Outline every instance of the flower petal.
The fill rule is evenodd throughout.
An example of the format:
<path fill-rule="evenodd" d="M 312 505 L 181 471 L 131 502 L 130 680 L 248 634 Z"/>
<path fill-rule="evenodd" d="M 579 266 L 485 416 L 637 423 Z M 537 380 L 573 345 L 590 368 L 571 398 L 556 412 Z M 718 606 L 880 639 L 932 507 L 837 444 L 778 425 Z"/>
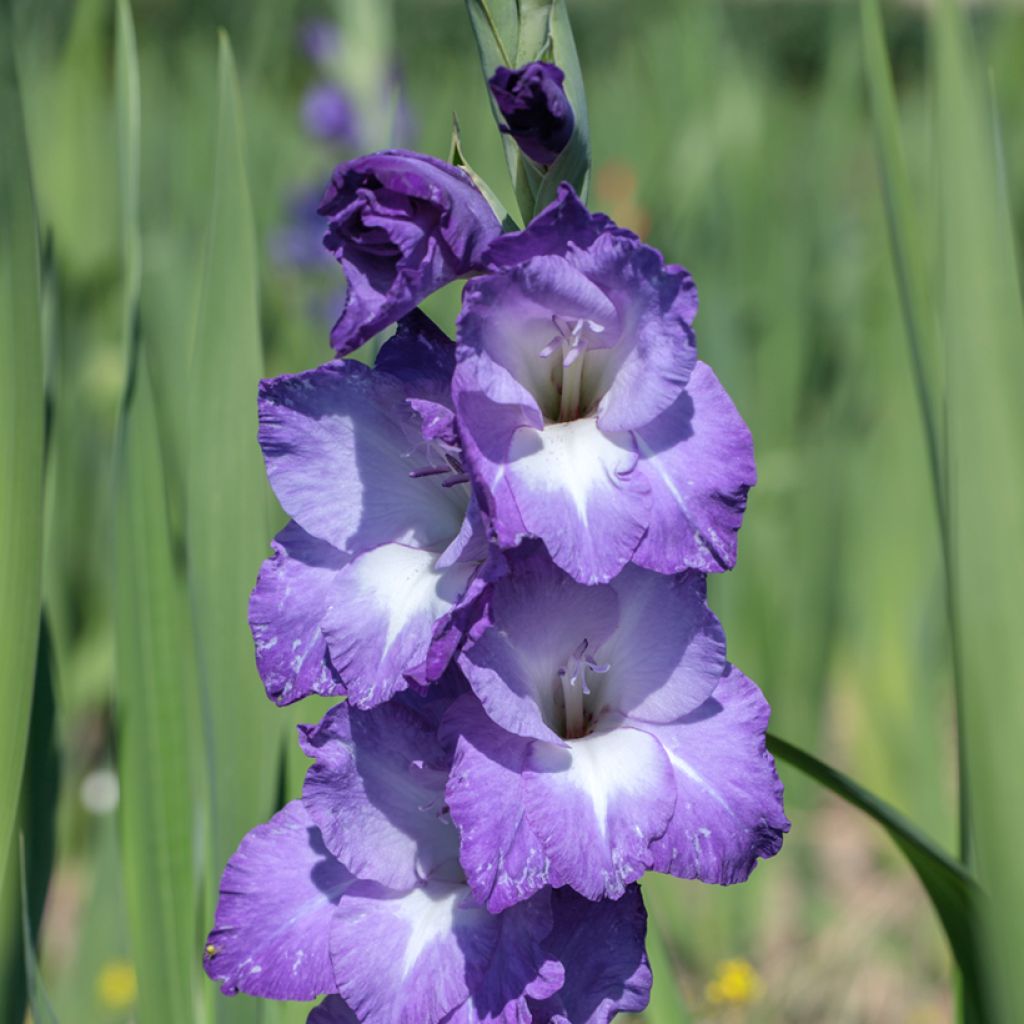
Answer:
<path fill-rule="evenodd" d="M 524 797 L 527 820 L 550 858 L 552 872 L 587 899 L 616 898 L 651 865 L 650 843 L 665 831 L 675 806 L 670 763 L 660 744 L 645 732 L 622 726 L 570 741 L 567 748 L 534 740 L 524 766 Z"/>
<path fill-rule="evenodd" d="M 406 393 L 398 379 L 350 361 L 329 364 L 305 373 L 263 381 L 260 387 L 260 438 L 272 487 L 283 507 L 310 534 L 353 554 L 389 542 L 406 542 L 422 547 L 448 543 L 458 532 L 465 512 L 466 497 L 433 482 L 408 476 L 417 466 L 416 450 L 424 446 L 418 421 L 405 401 Z"/>
<path fill-rule="evenodd" d="M 585 249 L 604 233 L 613 232 L 629 238 L 636 238 L 633 233 L 617 226 L 607 215 L 590 211 L 567 182 L 563 182 L 558 189 L 557 198 L 534 217 L 526 228 L 520 231 L 502 234 L 491 243 L 486 253 L 487 264 L 492 269 L 507 269 L 538 255 L 565 255 L 571 247 Z"/>
<path fill-rule="evenodd" d="M 583 584 L 604 582 L 615 576 L 630 559 L 643 534 L 649 495 L 647 482 L 633 472 L 638 458 L 629 433 L 605 434 L 594 419 L 586 419 L 546 425 L 542 431 L 524 426 L 513 435 L 505 474 L 527 532 L 542 539 L 555 563 Z"/>
<path fill-rule="evenodd" d="M 589 899 L 618 896 L 651 865 L 650 845 L 668 826 L 675 804 L 672 768 L 658 741 L 643 731 L 624 727 L 595 733 L 561 746 L 507 733 L 488 719 L 465 697 L 450 709 L 444 729 L 458 734 L 453 767 L 446 791 L 451 817 L 461 832 L 460 859 L 473 893 L 494 913 L 548 886 L 568 885 Z"/>
<path fill-rule="evenodd" d="M 703 575 L 692 572 L 675 578 L 628 566 L 610 585 L 619 599 L 619 626 L 604 644 L 594 650 L 594 661 L 610 665 L 606 673 L 589 676 L 595 706 L 624 715 L 630 722 L 669 722 L 699 707 L 716 689 L 726 668 L 724 630 L 706 604 L 706 584 Z"/>
<path fill-rule="evenodd" d="M 778 852 L 789 825 L 782 808 L 782 785 L 776 773 L 772 756 L 765 750 L 765 736 L 770 708 L 756 685 L 732 666 L 710 700 L 677 723 L 644 727 L 660 741 L 672 766 L 677 807 L 667 831 L 652 847 L 654 870 L 711 883 L 730 884 L 746 880 L 760 857 L 767 858 Z"/>
<path fill-rule="evenodd" d="M 293 801 L 266 823 L 250 831 L 228 863 L 221 881 L 215 925 L 208 939 L 204 966 L 209 976 L 220 983 L 226 995 L 241 992 L 264 998 L 306 1000 L 336 991 L 327 945 L 331 922 L 341 898 L 355 880 L 330 854 L 300 801 Z"/>
<path fill-rule="evenodd" d="M 652 979 L 644 947 L 647 917 L 638 885 L 632 884 L 619 900 L 588 901 L 566 888 L 552 893 L 553 930 L 545 945 L 550 955 L 566 966 L 564 984 L 553 996 L 543 1001 L 531 1002 L 532 1021 L 538 1024 L 607 1024 L 618 1012 L 640 1012 L 648 1005 Z"/>
<path fill-rule="evenodd" d="M 330 545 L 311 536 L 293 520 L 278 534 L 274 542 L 275 555 L 263 564 L 249 603 L 249 621 L 254 641 L 258 669 L 268 695 L 278 705 L 287 705 L 312 693 L 328 696 L 345 695 L 345 686 L 331 663 L 321 626 L 333 603 L 338 574 L 350 558 Z"/>
<path fill-rule="evenodd" d="M 468 694 L 452 705 L 443 724 L 446 732 L 457 737 L 454 760 L 445 793 L 451 816 L 460 833 L 460 860 L 473 895 L 494 914 L 525 900 L 546 886 L 563 884 L 561 879 L 552 876 L 544 846 L 526 819 L 523 774 L 531 745 L 530 740 L 510 735 L 488 717 L 476 697 Z"/>
<path fill-rule="evenodd" d="M 461 562 L 439 569 L 437 553 L 396 543 L 386 544 L 358 556 L 337 575 L 333 612 L 323 626 L 332 663 L 345 681 L 350 699 L 359 707 L 369 709 L 408 687 L 408 677 L 424 675 L 435 631 L 444 631 L 445 621 L 462 598 L 477 567 L 473 563 Z"/>
<path fill-rule="evenodd" d="M 565 971 L 546 955 L 542 942 L 552 929 L 549 896 L 545 893 L 500 915 L 492 915 L 474 903 L 465 885 L 427 883 L 403 895 L 364 883 L 345 897 L 331 931 L 331 949 L 339 990 L 364 1024 L 523 1024 L 528 1020 L 527 997 L 545 998 L 560 987 Z"/>
<path fill-rule="evenodd" d="M 415 711 L 415 699 L 406 704 L 394 701 L 366 713 L 341 703 L 328 711 L 319 725 L 300 727 L 304 751 L 315 760 L 307 774 L 303 790 L 303 803 L 332 854 L 356 876 L 399 890 L 410 889 L 437 867 L 458 858 L 458 839 L 454 828 L 441 817 L 448 764 L 446 756 L 437 739 L 435 724 Z"/>
<path fill-rule="evenodd" d="M 338 990 L 363 1024 L 437 1024 L 468 1000 L 471 991 L 466 974 L 485 967 L 494 955 L 500 937 L 501 921 L 473 903 L 465 885 L 438 883 L 422 885 L 405 894 L 389 893 L 368 883 L 346 896 L 330 929 L 330 948 Z"/>
<path fill-rule="evenodd" d="M 636 432 L 636 441 L 641 457 L 636 472 L 649 482 L 651 490 L 648 530 L 634 554 L 635 563 L 659 572 L 677 572 L 689 567 L 710 573 L 732 568 L 736 560 L 737 534 L 742 522 L 748 489 L 757 481 L 751 433 L 710 367 L 698 362 L 685 392 L 662 414 Z"/>
<path fill-rule="evenodd" d="M 672 404 L 686 385 L 696 362 L 696 345 L 692 328 L 685 318 L 686 298 L 695 288 L 689 274 L 679 267 L 666 266 L 657 250 L 617 233 L 605 233 L 589 248 L 574 255 L 573 263 L 614 301 L 619 325 L 616 343 L 586 355 L 583 389 L 590 394 L 603 396 L 598 406 L 598 422 L 605 433 L 635 429 L 650 421 Z"/>
<path fill-rule="evenodd" d="M 498 543 L 504 548 L 516 547 L 526 532 L 506 475 L 506 464 L 513 435 L 522 426 L 542 427 L 543 418 L 532 395 L 503 367 L 483 356 L 461 350 L 452 385 L 457 417 L 466 458 L 477 485 L 477 497 Z"/>
<path fill-rule="evenodd" d="M 331 995 L 311 1011 L 307 1019 L 307 1024 L 360 1024 L 358 1019 L 342 998 L 336 995 Z"/>

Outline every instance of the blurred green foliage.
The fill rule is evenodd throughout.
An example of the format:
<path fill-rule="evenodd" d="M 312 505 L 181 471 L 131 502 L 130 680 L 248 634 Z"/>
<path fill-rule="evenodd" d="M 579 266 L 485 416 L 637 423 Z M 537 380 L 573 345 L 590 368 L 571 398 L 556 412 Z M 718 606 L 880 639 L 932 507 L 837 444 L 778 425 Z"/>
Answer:
<path fill-rule="evenodd" d="M 357 99 L 368 149 L 395 138 L 445 157 L 456 111 L 466 158 L 511 210 L 515 204 L 464 6 L 454 0 L 138 0 L 117 14 L 113 0 L 7 0 L 25 119 L 42 248 L 41 268 L 40 381 L 6 375 L 17 396 L 45 387 L 48 423 L 41 577 L 55 664 L 53 727 L 60 768 L 44 732 L 33 731 L 18 820 L 39 852 L 28 878 L 33 922 L 47 881 L 46 829 L 56 827 L 56 860 L 40 934 L 42 978 L 63 1024 L 232 1019 L 303 1022 L 305 1009 L 227 1003 L 201 975 L 201 949 L 224 857 L 275 801 L 298 792 L 304 766 L 293 741 L 295 722 L 318 718 L 322 704 L 275 712 L 264 699 L 247 642 L 245 597 L 280 515 L 270 500 L 255 444 L 255 378 L 323 362 L 343 282 L 331 263 L 288 261 L 281 233 L 293 225 L 317 244 L 309 207 L 335 164 L 355 151 L 308 138 L 299 118 L 302 89 L 328 74 Z M 735 662 L 762 685 L 774 707 L 773 731 L 847 771 L 952 851 L 958 834 L 954 678 L 941 527 L 929 466 L 940 460 L 940 494 L 953 495 L 958 624 L 966 646 L 961 683 L 974 695 L 968 717 L 982 881 L 991 885 L 1013 873 L 1011 813 L 1024 712 L 1001 698 L 1005 686 L 1020 700 L 1020 649 L 1011 619 L 1024 547 L 1018 505 L 990 499 L 1009 465 L 1020 476 L 1020 422 L 999 420 L 1019 379 L 1019 280 L 1012 253 L 1024 221 L 1024 132 L 1006 130 L 1024 117 L 1024 14 L 995 6 L 972 17 L 982 80 L 947 5 L 944 23 L 918 7 L 890 6 L 883 22 L 897 100 L 888 125 L 878 120 L 879 61 L 865 63 L 858 9 L 847 3 L 569 0 L 590 113 L 591 201 L 692 271 L 701 293 L 698 346 L 736 399 L 756 438 L 760 480 L 751 497 L 736 570 L 711 585 Z M 785 770 L 792 833 L 781 856 L 729 891 L 655 877 L 647 881 L 657 982 L 648 1021 L 942 1022 L 953 1017 L 949 958 L 923 892 L 879 832 Z M 0 894 L 0 980 L 21 970 L 18 876 L 9 867 Z M 330 68 L 316 70 L 298 42 L 308 17 L 335 19 L 345 44 Z M 715 965 L 740 956 L 761 974 L 760 996 L 722 1005 Z M 919 368 L 906 345 L 898 241 L 911 233 L 912 309 L 924 338 Z M 1012 948 L 1024 917 L 1009 898 L 994 919 L 991 948 Z M 95 792 L 116 765 L 121 778 L 120 831 Z M 4 176 L 2 260 L 31 207 L 10 205 Z M 459 296 L 454 286 L 428 300 L 427 310 L 451 332 Z M 939 454 L 931 459 L 919 401 L 923 376 Z M 891 151 L 895 140 L 905 160 L 893 226 Z M 138 1002 L 116 969 L 133 961 L 144 992 Z M 9 153 L 10 81 L 3 78 L 4 161 Z M 22 680 L 37 644 L 21 626 Z M 948 478 L 947 443 L 960 471 Z"/>

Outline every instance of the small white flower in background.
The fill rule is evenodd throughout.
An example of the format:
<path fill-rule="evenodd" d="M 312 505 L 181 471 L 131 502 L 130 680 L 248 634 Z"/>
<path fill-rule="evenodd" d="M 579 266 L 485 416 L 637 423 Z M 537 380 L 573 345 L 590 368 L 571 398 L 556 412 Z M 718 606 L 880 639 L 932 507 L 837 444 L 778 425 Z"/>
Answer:
<path fill-rule="evenodd" d="M 113 813 L 119 805 L 120 789 L 118 776 L 112 769 L 106 767 L 93 770 L 85 775 L 80 785 L 79 794 L 82 805 L 89 813 L 99 816 Z"/>

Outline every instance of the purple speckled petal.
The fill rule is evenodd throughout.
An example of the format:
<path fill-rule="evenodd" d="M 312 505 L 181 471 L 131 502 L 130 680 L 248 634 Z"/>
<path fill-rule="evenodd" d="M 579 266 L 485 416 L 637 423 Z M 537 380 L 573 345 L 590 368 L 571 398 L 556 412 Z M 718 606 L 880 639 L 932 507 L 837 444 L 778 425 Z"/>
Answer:
<path fill-rule="evenodd" d="M 737 534 L 742 522 L 748 489 L 756 482 L 753 444 L 749 429 L 710 367 L 699 361 L 684 393 L 662 414 L 636 432 L 636 442 L 641 455 L 637 470 L 649 482 L 652 492 L 648 529 L 633 558 L 638 564 L 659 572 L 677 572 L 689 566 L 708 573 L 731 568 L 736 560 Z"/>
<path fill-rule="evenodd" d="M 783 833 L 790 828 L 782 807 L 782 785 L 775 771 L 773 759 L 764 747 L 770 708 L 756 685 L 733 667 L 707 702 L 677 723 L 644 727 L 660 741 L 671 763 L 677 795 L 675 813 L 666 833 L 652 847 L 654 870 L 711 883 L 730 884 L 746 880 L 759 858 L 771 857 L 781 849 Z"/>
<path fill-rule="evenodd" d="M 554 562 L 582 583 L 591 584 L 611 580 L 629 561 L 643 534 L 650 491 L 646 480 L 635 473 L 637 454 L 629 433 L 607 434 L 598 427 L 596 420 L 590 418 L 550 425 L 541 430 L 523 426 L 512 438 L 505 474 L 526 531 L 543 540 Z"/>
<path fill-rule="evenodd" d="M 371 708 L 407 688 L 410 678 L 426 680 L 426 668 L 435 636 L 447 632 L 448 619 L 466 594 L 477 567 L 473 562 L 457 562 L 445 568 L 438 566 L 437 552 L 398 544 L 387 544 L 357 556 L 337 577 L 333 610 L 323 625 L 332 663 L 345 682 L 350 700 L 360 708 Z"/>
<path fill-rule="evenodd" d="M 526 997 L 545 998 L 560 986 L 564 972 L 544 955 L 542 944 L 552 925 L 547 893 L 501 915 L 492 915 L 475 903 L 465 885 L 431 881 L 405 894 L 392 893 L 368 883 L 356 886 L 346 897 L 332 926 L 330 942 L 338 989 L 364 1024 L 518 1024 L 529 1020 Z"/>
<path fill-rule="evenodd" d="M 292 802 L 265 824 L 250 831 L 229 861 L 222 878 L 214 928 L 208 937 L 204 967 L 227 995 L 241 992 L 264 998 L 306 1000 L 336 991 L 329 953 L 328 935 L 341 897 L 353 883 L 353 878 L 328 852 L 319 833 L 299 801 Z"/>
<path fill-rule="evenodd" d="M 443 729 L 457 738 L 454 761 L 445 792 L 451 816 L 460 833 L 460 859 L 474 896 L 495 914 L 532 896 L 546 886 L 562 884 L 562 880 L 551 875 L 550 863 L 541 842 L 525 818 L 523 773 L 532 741 L 509 734 L 488 717 L 476 697 L 468 694 L 453 704 L 446 717 Z"/>
<path fill-rule="evenodd" d="M 409 151 L 389 150 L 358 158 L 337 166 L 318 210 L 328 221 L 324 243 L 343 267 L 348 285 L 345 309 L 332 331 L 332 343 L 340 355 L 349 352 L 410 311 L 425 297 L 446 284 L 482 266 L 483 253 L 488 243 L 500 234 L 500 224 L 486 200 L 463 171 L 435 158 Z"/>
<path fill-rule="evenodd" d="M 694 571 L 675 578 L 628 566 L 610 585 L 618 597 L 619 623 L 614 633 L 593 652 L 595 661 L 610 666 L 607 672 L 588 677 L 595 705 L 620 713 L 632 723 L 674 721 L 701 705 L 716 689 L 726 668 L 724 631 L 707 604 L 705 578 Z"/>
<path fill-rule="evenodd" d="M 327 543 L 310 536 L 292 521 L 279 533 L 274 542 L 275 555 L 263 564 L 249 604 L 249 620 L 255 645 L 257 666 L 268 695 L 279 706 L 289 704 L 311 694 L 340 697 L 346 693 L 344 685 L 331 663 L 321 626 L 332 605 L 338 574 L 349 558 Z"/>
<path fill-rule="evenodd" d="M 640 1012 L 648 1005 L 652 979 L 644 947 L 647 921 L 639 885 L 630 885 L 619 900 L 588 901 L 566 888 L 552 893 L 554 928 L 545 945 L 551 956 L 565 964 L 565 983 L 551 998 L 530 1003 L 532 1024 L 607 1024 L 620 1012 Z"/>
<path fill-rule="evenodd" d="M 459 664 L 490 717 L 511 733 L 558 743 L 564 711 L 559 706 L 558 675 L 582 640 L 599 649 L 613 633 L 618 622 L 618 602 L 615 592 L 608 586 L 584 587 L 556 568 L 535 543 L 509 555 L 510 573 L 494 584 L 489 614 L 494 624 L 460 654 Z"/>
<path fill-rule="evenodd" d="M 664 832 L 675 806 L 672 768 L 658 741 L 643 731 L 622 727 L 595 733 L 562 746 L 513 735 L 488 722 L 465 699 L 454 705 L 445 726 L 460 733 L 447 794 L 453 820 L 461 831 L 461 861 L 473 892 L 493 911 L 505 908 L 547 885 L 568 885 L 590 899 L 618 896 L 651 865 L 650 843 Z"/>
<path fill-rule="evenodd" d="M 303 803 L 332 854 L 356 876 L 399 890 L 410 889 L 440 866 L 458 858 L 458 843 L 455 831 L 442 815 L 448 760 L 437 739 L 435 725 L 410 705 L 394 701 L 366 713 L 341 703 L 328 711 L 319 725 L 300 727 L 303 749 L 315 761 L 308 771 L 303 790 Z"/>
<path fill-rule="evenodd" d="M 465 510 L 466 498 L 433 482 L 408 476 L 417 468 L 416 447 L 423 444 L 418 420 L 406 403 L 404 387 L 390 374 L 376 373 L 363 365 L 348 361 L 329 364 L 308 372 L 261 382 L 260 392 L 260 438 L 272 487 L 283 507 L 309 533 L 344 551 L 356 553 L 393 541 L 427 546 L 449 542 L 458 532 Z"/>
<path fill-rule="evenodd" d="M 307 1024 L 360 1024 L 358 1019 L 341 997 L 332 994 L 311 1011 L 307 1019 Z"/>
<path fill-rule="evenodd" d="M 337 989 L 363 1024 L 437 1024 L 468 999 L 467 968 L 485 966 L 494 954 L 500 935 L 500 920 L 474 904 L 465 885 L 433 881 L 405 893 L 392 893 L 364 882 L 347 894 L 330 928 L 330 948 Z"/>
<path fill-rule="evenodd" d="M 543 418 L 532 396 L 507 370 L 484 357 L 460 350 L 459 363 L 452 383 L 458 421 L 472 426 L 461 431 L 464 453 L 478 486 L 476 491 L 481 508 L 485 512 L 495 539 L 503 548 L 514 548 L 527 533 L 510 488 L 506 470 L 509 449 L 515 432 L 522 426 L 542 427 Z"/>
<path fill-rule="evenodd" d="M 627 886 L 652 865 L 649 844 L 665 831 L 675 806 L 670 764 L 660 744 L 648 733 L 622 726 L 569 741 L 568 748 L 533 740 L 524 770 L 526 818 L 551 860 L 551 870 L 586 898 L 620 897 Z"/>

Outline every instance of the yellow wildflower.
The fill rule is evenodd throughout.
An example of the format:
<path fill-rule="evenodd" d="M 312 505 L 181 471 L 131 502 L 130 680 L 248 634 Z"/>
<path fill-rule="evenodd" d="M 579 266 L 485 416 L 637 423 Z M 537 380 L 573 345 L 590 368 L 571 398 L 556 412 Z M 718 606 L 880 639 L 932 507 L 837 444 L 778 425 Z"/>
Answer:
<path fill-rule="evenodd" d="M 137 997 L 137 981 L 134 966 L 130 962 L 123 960 L 113 960 L 104 964 L 96 979 L 96 994 L 99 1001 L 106 1009 L 117 1011 L 127 1009 L 134 1005 Z"/>
<path fill-rule="evenodd" d="M 755 969 L 748 961 L 741 959 L 731 959 L 718 963 L 714 976 L 706 985 L 705 996 L 709 1003 L 715 1005 L 741 1005 L 755 1001 L 761 995 L 761 980 Z"/>

